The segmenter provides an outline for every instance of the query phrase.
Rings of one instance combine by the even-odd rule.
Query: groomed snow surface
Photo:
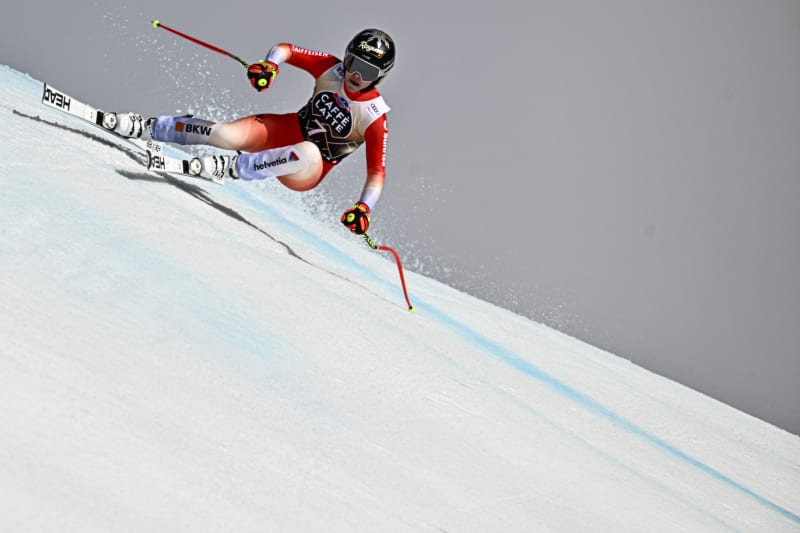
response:
[[[274,183],[213,183],[146,171],[138,151],[81,121],[41,105],[42,82],[0,66],[0,506],[1,532],[430,531],[434,532],[591,531],[800,531],[800,438],[568,336],[408,271],[406,277],[416,313],[407,312],[392,256],[371,249],[337,225],[343,203],[310,214],[301,199]],[[46,80],[79,100],[55,80]]]

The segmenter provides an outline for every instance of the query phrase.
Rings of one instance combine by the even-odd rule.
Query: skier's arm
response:
[[[310,50],[293,45],[289,43],[280,43],[273,46],[266,55],[265,61],[279,65],[286,63],[306,71],[316,78],[336,64],[339,63],[339,59],[330,54],[322,52]]]
[[[385,179],[385,164],[388,135],[388,127],[386,119],[386,115],[382,115],[371,124],[365,132],[367,168],[367,178],[359,201],[342,215],[341,221],[352,233],[361,234],[366,232],[369,227],[371,209],[377,202],[380,196]]]
[[[248,67],[248,77],[253,87],[260,93],[270,88],[279,71],[279,65],[286,63],[305,70],[316,78],[335,65],[340,62],[337,58],[327,53],[314,51],[295,46],[288,43],[280,43],[273,46],[267,54],[265,59]]]
[[[381,194],[385,179],[385,166],[388,136],[388,126],[386,115],[382,115],[371,124],[365,132],[367,173],[365,184],[359,201],[367,205],[370,209],[374,208]]]

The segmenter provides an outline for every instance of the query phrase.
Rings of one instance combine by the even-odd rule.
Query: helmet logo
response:
[[[380,48],[371,45],[366,41],[361,41],[358,46],[358,49],[369,53],[379,59],[382,58],[385,53],[385,51]]]

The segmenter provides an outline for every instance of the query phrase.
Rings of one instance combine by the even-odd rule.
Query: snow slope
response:
[[[300,200],[274,183],[212,183],[147,172],[137,151],[82,122],[41,106],[41,82],[0,66],[0,527],[1,531],[187,531],[800,531],[800,438],[572,338],[426,278],[406,272],[415,314],[406,310],[393,261],[337,227],[338,207],[322,211],[330,222],[311,215]]]

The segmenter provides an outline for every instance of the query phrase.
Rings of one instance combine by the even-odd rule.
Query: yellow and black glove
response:
[[[249,66],[247,74],[252,86],[259,92],[261,92],[269,88],[279,71],[278,65],[270,61],[262,61]]]
[[[370,210],[369,206],[362,202],[357,202],[354,207],[345,211],[341,218],[341,222],[352,232],[359,235],[363,234],[368,230],[370,221]]]

